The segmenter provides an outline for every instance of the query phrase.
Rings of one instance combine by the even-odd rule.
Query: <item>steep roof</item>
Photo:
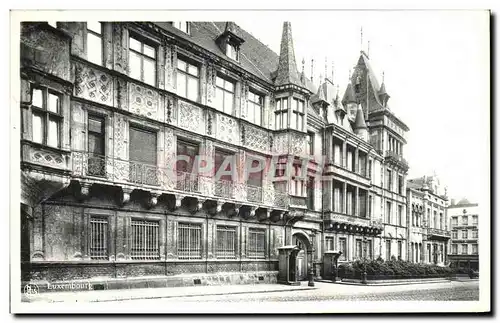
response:
[[[357,102],[353,87],[352,87],[351,83],[348,83],[347,87],[342,100],[342,104],[352,103],[356,103]]]
[[[275,85],[279,86],[281,85],[292,84],[300,86],[303,86],[303,84],[300,80],[295,59],[295,55],[293,43],[292,31],[290,22],[284,22],[283,25],[282,37],[281,41],[280,52],[277,74],[275,81]]]
[[[359,106],[357,110],[354,126],[353,128],[356,130],[357,129],[366,129],[367,127],[365,121],[363,112],[361,106]]]
[[[240,47],[240,60],[239,64],[243,69],[257,77],[271,84],[272,80],[271,74],[277,70],[279,56],[273,51],[249,33],[234,23],[227,25],[233,33],[246,40]],[[187,40],[207,50],[221,58],[234,62],[227,57],[218,46],[215,41],[226,29],[226,22],[191,22],[190,36],[174,27],[169,22],[154,22],[154,24],[169,32],[174,34],[179,37]]]

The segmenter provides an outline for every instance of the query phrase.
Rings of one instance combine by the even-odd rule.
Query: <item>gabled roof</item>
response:
[[[371,86],[371,93],[380,107],[384,107],[378,96],[380,86],[368,58],[364,52],[362,50],[360,57],[359,57],[357,65],[364,67],[366,67],[368,71],[369,82]]]

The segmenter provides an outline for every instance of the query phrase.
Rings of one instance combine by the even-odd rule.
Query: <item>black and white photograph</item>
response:
[[[490,10],[477,10],[267,10],[55,11],[11,10],[10,69],[10,310],[14,313],[287,313],[320,313],[491,312],[490,99]]]

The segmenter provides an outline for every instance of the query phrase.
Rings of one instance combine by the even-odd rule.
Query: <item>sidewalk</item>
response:
[[[311,290],[318,288],[307,286],[307,282],[302,282],[300,286],[293,286],[277,284],[233,285],[209,286],[183,287],[161,288],[124,289],[118,290],[83,291],[73,292],[69,291],[61,292],[40,293],[29,298],[22,294],[22,302],[98,302],[115,301],[139,299],[151,299],[181,297],[226,295],[231,294],[260,293]]]

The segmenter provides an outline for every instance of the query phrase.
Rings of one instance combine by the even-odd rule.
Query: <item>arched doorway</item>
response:
[[[296,233],[293,235],[292,244],[297,246],[301,249],[296,258],[296,270],[297,280],[299,281],[307,279],[308,263],[312,260],[310,259],[312,251],[311,249],[311,245],[308,239],[304,234],[300,233]]]

